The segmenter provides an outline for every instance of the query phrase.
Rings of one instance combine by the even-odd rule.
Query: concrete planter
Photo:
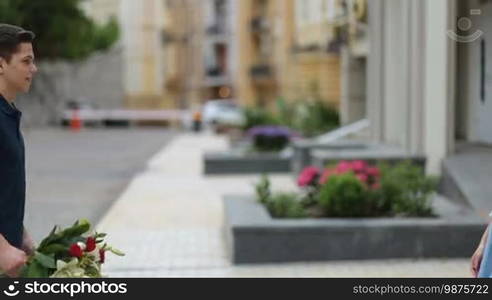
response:
[[[225,208],[225,228],[227,244],[232,262],[236,264],[286,262],[377,259],[398,258],[463,257],[470,257],[486,227],[485,222],[464,212],[463,208],[453,206],[446,200],[435,201],[436,210],[440,216],[439,218],[414,218],[410,219],[396,218],[348,219],[272,219],[266,209],[255,201],[253,196],[225,196],[224,200]]]
[[[203,158],[204,162],[204,173],[208,175],[231,174],[250,174],[273,173],[289,173],[291,169],[290,162],[290,158],[284,157],[276,153],[256,153],[252,154],[228,152],[224,152],[220,153],[206,153]]]

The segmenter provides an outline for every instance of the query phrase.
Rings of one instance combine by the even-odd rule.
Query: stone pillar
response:
[[[442,160],[453,150],[454,144],[454,114],[453,114],[455,91],[454,92],[455,75],[456,43],[446,35],[447,30],[452,27],[453,17],[455,14],[455,5],[454,1],[444,0],[425,0],[426,19],[427,23],[425,57],[426,55],[425,76],[425,91],[424,95],[425,113],[425,152],[428,159],[428,163],[427,172],[433,174],[440,174]]]

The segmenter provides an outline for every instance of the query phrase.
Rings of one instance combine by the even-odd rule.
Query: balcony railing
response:
[[[275,86],[275,75],[272,66],[266,63],[258,63],[260,64],[253,65],[250,69],[250,74],[252,78],[254,84],[258,86],[263,86],[265,87],[270,86]]]
[[[206,75],[212,77],[224,76],[225,74],[225,73],[221,68],[217,67],[211,67],[206,69]]]
[[[258,63],[260,64],[256,64],[251,67],[250,72],[251,76],[255,78],[260,78],[271,77],[273,76],[273,72],[272,68],[269,64],[263,63]]]

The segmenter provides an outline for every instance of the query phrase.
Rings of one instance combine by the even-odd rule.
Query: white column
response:
[[[428,159],[427,168],[427,172],[433,174],[440,174],[442,161],[451,150],[454,142],[452,136],[454,129],[454,119],[452,111],[454,104],[454,84],[455,60],[454,42],[448,38],[446,32],[451,26],[451,20],[454,13],[454,5],[453,1],[445,0],[426,0],[426,19],[427,25],[426,41],[425,88],[425,151]]]
[[[426,28],[425,19],[425,3],[421,1],[408,1],[410,20],[409,45],[410,49],[409,58],[410,62],[409,67],[409,80],[408,84],[409,98],[409,133],[408,150],[414,154],[424,154],[424,117],[423,113],[424,105],[424,89],[425,79],[423,75],[425,71],[425,32]]]
[[[383,30],[384,30],[384,0],[372,0],[368,1],[369,15],[369,39],[370,41],[368,54],[367,77],[367,116],[370,122],[371,136],[376,141],[381,143],[384,139],[384,102],[383,93],[385,81],[384,78],[385,61],[384,42]]]

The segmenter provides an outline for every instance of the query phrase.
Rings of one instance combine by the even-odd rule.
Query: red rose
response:
[[[86,252],[90,252],[93,251],[96,247],[96,242],[95,238],[91,237],[88,237],[86,243]]]
[[[80,246],[75,243],[71,245],[69,249],[69,254],[73,257],[81,258],[83,256],[83,252]]]
[[[99,251],[100,263],[104,263],[105,261],[105,250],[101,249]]]

